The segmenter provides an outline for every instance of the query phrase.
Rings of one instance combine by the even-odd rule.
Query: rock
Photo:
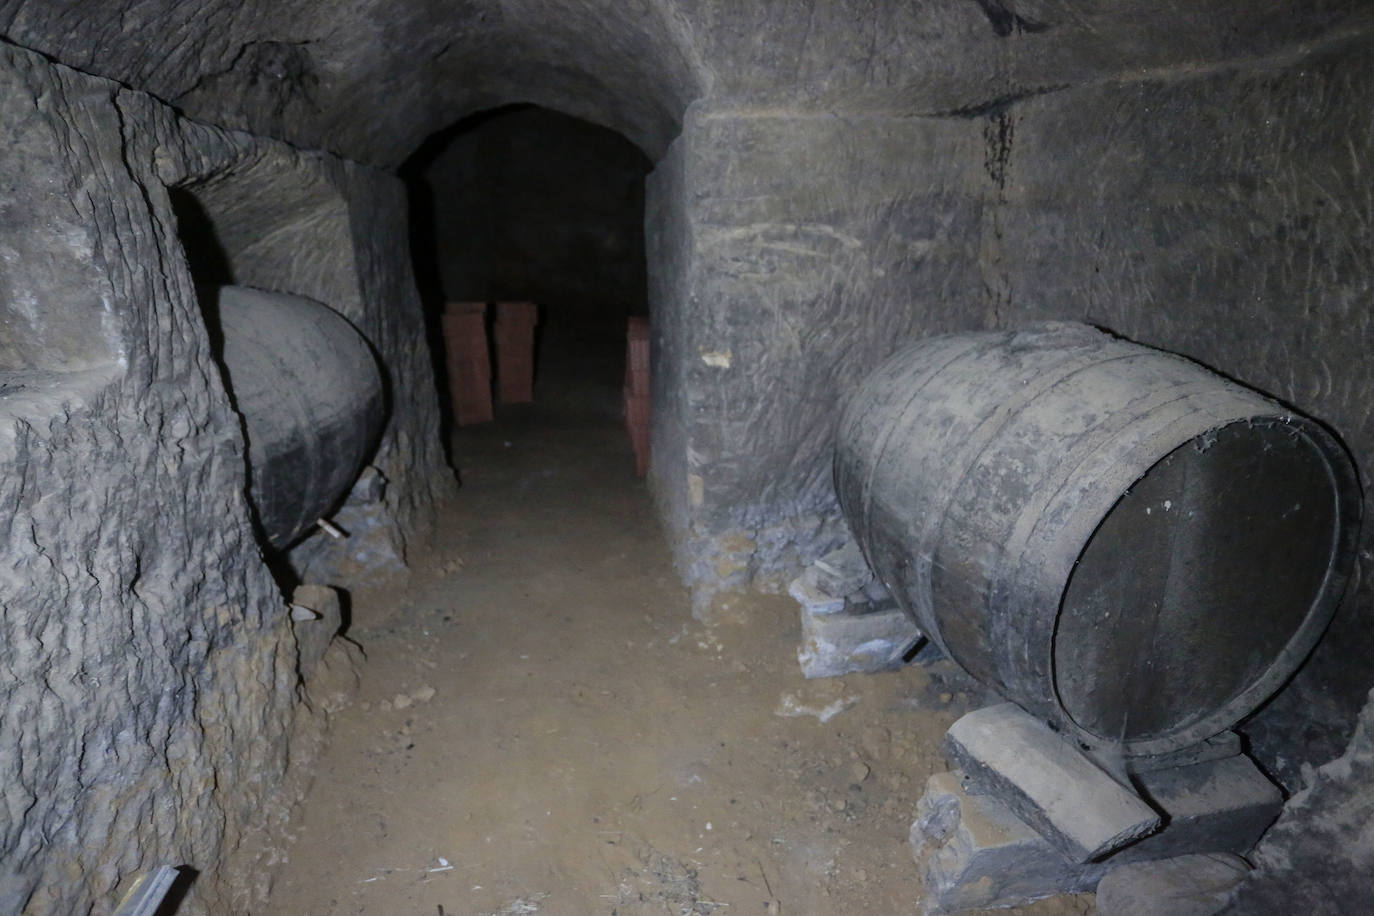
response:
[[[418,703],[428,703],[436,694],[436,690],[431,686],[426,685],[414,691],[410,695],[411,699]]]
[[[965,777],[957,771],[932,775],[920,800],[910,834],[913,854],[921,868],[927,893],[927,912],[958,912],[967,909],[1021,905],[1056,894],[1090,891],[1104,875],[1127,864],[1174,858],[1188,853],[1244,853],[1272,814],[1275,789],[1252,762],[1243,757],[1192,765],[1179,771],[1146,774],[1140,778],[1156,802],[1167,802],[1164,828],[1100,862],[1075,864],[995,796],[971,793]]]
[[[851,540],[846,542],[843,546],[826,554],[812,563],[804,574],[805,581],[824,595],[843,598],[863,589],[874,579],[873,574],[857,544]]]
[[[342,622],[340,599],[335,589],[320,585],[303,584],[296,587],[292,594],[292,605],[314,613],[313,617],[292,613],[292,629],[295,635],[298,648],[298,667],[302,681],[308,684],[334,636],[340,628]]]
[[[1096,903],[1098,916],[1211,916],[1222,911],[1232,891],[1250,871],[1250,866],[1239,856],[1227,853],[1209,853],[1121,865],[1110,870],[1098,883]]]
[[[399,710],[405,709],[411,706],[413,702],[412,698],[405,694],[397,694],[392,701],[393,708]]]
[[[838,611],[812,612],[804,605],[801,611],[802,637],[797,656],[804,675],[807,679],[839,676],[851,673],[873,673],[902,667],[909,652],[922,639],[922,635],[907,615],[894,605],[885,609],[861,614],[846,613],[847,604]]]

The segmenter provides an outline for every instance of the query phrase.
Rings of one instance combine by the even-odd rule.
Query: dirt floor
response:
[[[272,914],[569,914],[918,914],[922,891],[906,835],[927,775],[946,767],[938,746],[945,729],[977,700],[946,662],[887,674],[807,682],[796,665],[797,607],[787,596],[742,596],[713,627],[694,621],[643,482],[635,479],[608,372],[595,386],[566,385],[546,372],[537,406],[503,410],[496,423],[463,430],[454,440],[464,483],[460,498],[445,510],[438,539],[400,590],[354,594],[350,636],[367,651],[362,686],[354,703],[338,714],[307,803],[293,825],[293,846],[275,881]],[[1091,913],[1092,897],[1042,901],[1027,913]]]

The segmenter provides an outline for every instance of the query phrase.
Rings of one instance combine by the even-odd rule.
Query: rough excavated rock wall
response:
[[[677,138],[646,179],[645,228],[646,257],[650,267],[648,274],[648,295],[651,311],[651,368],[652,402],[650,488],[660,517],[681,560],[683,533],[690,529],[693,496],[689,493],[686,370],[688,363],[685,355],[693,345],[688,289],[693,263],[692,227],[689,217],[688,137]]]
[[[1367,907],[1374,884],[1374,730],[1374,694],[1370,694],[1346,752],[1309,775],[1308,784],[1290,799],[1279,819],[1263,838],[1251,858],[1257,869],[1239,889],[1226,912],[1241,916],[1275,913],[1304,913],[1313,916],[1344,916]]]
[[[0,119],[7,131],[0,205],[0,282],[5,295],[6,362],[0,368],[0,611],[0,910],[7,912],[108,912],[134,874],[161,864],[185,865],[200,871],[186,912],[246,912],[261,900],[290,806],[298,799],[323,720],[300,705],[298,650],[278,585],[262,561],[250,520],[240,425],[223,387],[179,238],[168,188],[272,163],[283,195],[304,185],[329,189],[323,211],[281,235],[301,246],[297,263],[232,242],[238,269],[277,277],[284,288],[328,284],[389,363],[401,406],[375,459],[392,478],[386,519],[397,531],[416,531],[443,487],[415,293],[407,272],[402,188],[393,177],[325,157],[301,157],[279,145],[182,121],[149,97],[51,63],[30,52],[0,45]]]
[[[5,812],[0,819],[0,908],[8,912],[105,912],[131,874],[158,864],[188,864],[204,870],[204,900],[226,902],[244,887],[218,869],[234,840],[267,817],[286,764],[296,685],[295,647],[275,583],[259,561],[245,501],[242,444],[213,363],[189,277],[180,263],[171,210],[138,129],[147,107],[114,84],[51,65],[37,55],[0,48],[7,164],[19,160],[29,181],[4,187],[4,212],[28,215],[0,223],[6,248],[27,230],[45,231],[50,275],[31,267],[23,290],[45,314],[78,317],[68,309],[90,294],[100,298],[112,346],[99,371],[7,375],[0,443],[0,528],[6,560],[0,582],[0,770]]]
[[[407,544],[422,540],[435,522],[437,507],[453,496],[458,487],[444,457],[434,377],[425,331],[423,310],[411,270],[405,187],[395,177],[355,163],[343,163],[336,182],[348,204],[349,229],[360,296],[367,307],[356,323],[378,353],[383,369],[392,417],[372,462],[389,480],[379,513],[373,515],[404,554]],[[370,559],[354,555],[352,560],[366,569]]]
[[[656,289],[655,320],[662,340],[657,366],[670,365],[673,378],[656,391],[655,488],[673,526],[686,512],[685,533],[678,534],[678,560],[704,611],[714,591],[752,584],[770,588],[840,537],[829,467],[832,425],[842,399],[884,355],[916,335],[977,326],[980,321],[977,229],[980,204],[973,192],[982,166],[978,122],[963,118],[864,118],[715,108],[694,106],[668,164],[670,177],[651,179],[651,198],[664,213],[670,194],[683,210],[670,230],[672,241],[650,248],[674,279]]]

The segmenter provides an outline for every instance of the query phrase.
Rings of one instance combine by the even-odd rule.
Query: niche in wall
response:
[[[385,410],[383,383],[371,347],[354,325],[362,315],[346,206],[325,175],[294,156],[267,156],[169,191],[179,233],[224,388],[248,444],[245,458],[260,548],[284,590],[296,585],[321,544],[313,533],[316,519],[336,510],[376,445]]]

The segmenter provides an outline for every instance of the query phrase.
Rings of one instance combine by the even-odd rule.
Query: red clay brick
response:
[[[491,371],[485,323],[485,303],[448,303],[441,320],[446,351],[446,363],[454,419],[460,426],[489,421],[494,418],[491,397]]]
[[[537,304],[529,302],[499,302],[496,306],[496,319],[494,327],[498,395],[502,403],[527,403],[533,401],[534,356],[534,330],[538,316]]]

